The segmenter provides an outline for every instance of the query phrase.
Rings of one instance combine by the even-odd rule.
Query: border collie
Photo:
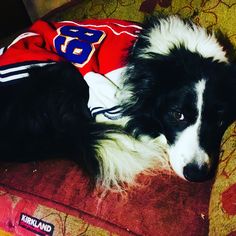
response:
[[[90,177],[107,189],[135,185],[137,175],[141,173],[151,174],[157,170],[173,169],[176,174],[189,181],[205,181],[214,174],[219,153],[220,142],[223,134],[228,125],[234,121],[236,117],[235,103],[236,99],[236,68],[229,60],[223,48],[217,40],[214,34],[210,34],[204,29],[188,21],[184,21],[175,16],[161,18],[153,17],[144,23],[137,39],[129,50],[129,55],[125,58],[126,64],[119,78],[119,86],[113,86],[111,81],[107,80],[106,90],[98,84],[94,91],[101,90],[110,100],[115,99],[120,114],[117,118],[107,117],[115,114],[107,110],[106,116],[99,112],[93,117],[87,103],[98,100],[89,84],[71,63],[53,63],[43,66],[36,66],[28,69],[29,78],[20,80],[12,80],[10,85],[0,84],[0,159],[6,161],[30,161],[62,156],[76,161]],[[2,69],[2,75],[7,72]],[[114,95],[111,99],[110,93]]]

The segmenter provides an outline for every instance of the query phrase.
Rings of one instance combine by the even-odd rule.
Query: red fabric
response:
[[[20,214],[23,212],[27,212],[29,214],[33,214],[37,207],[37,204],[32,201],[22,200],[15,203],[13,207],[12,202],[12,201],[6,193],[4,196],[1,196],[0,207],[0,228],[1,228],[8,232],[16,233],[17,236],[19,235],[26,236],[32,236],[32,233],[21,227],[15,227],[15,222],[11,219],[17,219],[18,222],[20,218]]]
[[[176,177],[161,175],[147,179],[150,184],[145,183],[145,177],[140,177],[146,186],[133,191],[122,197],[115,194],[107,194],[101,199],[98,192],[90,192],[88,186],[88,180],[81,173],[79,169],[74,163],[68,161],[59,160],[25,164],[0,165],[0,186],[9,192],[14,194],[36,202],[83,218],[93,224],[123,235],[196,235],[207,235],[208,229],[208,216],[207,218],[211,182],[199,184],[186,182]]]
[[[0,67],[12,66],[11,64],[35,61],[61,61],[66,59],[74,64],[80,71],[84,75],[88,72],[92,71],[101,74],[105,74],[119,68],[123,67],[125,63],[122,58],[126,58],[127,52],[136,39],[141,27],[133,23],[126,21],[111,19],[106,19],[102,20],[85,20],[81,22],[75,21],[52,22],[50,23],[40,20],[33,24],[27,31],[16,38],[10,45],[0,58]]]

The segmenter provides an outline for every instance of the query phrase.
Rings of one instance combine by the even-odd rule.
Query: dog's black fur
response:
[[[236,111],[235,107],[236,101],[235,91],[236,87],[236,67],[231,64],[221,63],[212,60],[212,58],[204,59],[197,53],[193,53],[187,50],[183,47],[172,49],[170,55],[153,55],[151,60],[139,58],[135,51],[131,55],[129,62],[132,68],[128,73],[129,80],[126,82],[126,86],[133,85],[133,93],[137,95],[138,101],[133,105],[125,104],[124,111],[124,115],[132,118],[127,124],[126,128],[137,137],[144,135],[148,135],[154,138],[161,134],[165,135],[170,145],[176,141],[176,133],[180,132],[195,123],[197,118],[197,109],[192,105],[195,103],[196,95],[190,88],[202,78],[207,80],[206,90],[204,96],[205,103],[202,117],[202,123],[199,140],[201,145],[211,157],[211,171],[204,175],[202,180],[213,176],[218,162],[220,142],[223,134],[226,129],[235,119],[236,115]],[[178,117],[179,113],[184,113],[186,118],[183,122],[179,122]],[[141,45],[145,45],[145,42],[140,42]]]
[[[37,67],[30,70],[30,76],[11,85],[0,87],[0,105],[1,109],[0,124],[0,144],[1,160],[12,161],[28,161],[45,159],[55,157],[63,157],[71,158],[80,164],[90,176],[95,176],[98,172],[98,164],[92,147],[95,141],[94,138],[98,139],[103,136],[103,130],[106,129],[102,124],[96,124],[91,116],[87,107],[88,95],[88,89],[87,85],[78,71],[70,63],[58,63],[42,68]]]
[[[76,161],[90,177],[96,178],[101,174],[102,170],[97,153],[101,141],[109,138],[109,133],[128,134],[138,139],[144,135],[153,139],[157,138],[160,134],[164,134],[169,145],[174,144],[178,134],[197,121],[198,112],[195,106],[196,94],[191,88],[203,78],[206,82],[206,89],[204,93],[204,104],[202,114],[202,123],[199,135],[200,145],[211,158],[210,163],[211,167],[206,169],[201,177],[202,170],[192,179],[195,181],[204,180],[211,176],[216,165],[220,142],[222,136],[227,126],[235,120],[236,114],[235,104],[236,100],[236,67],[230,63],[220,62],[211,58],[205,58],[197,52],[191,52],[185,46],[173,47],[168,55],[162,55],[154,52],[149,55],[149,59],[140,56],[140,51],[151,44],[147,39],[141,37],[132,49],[127,60],[128,66],[124,87],[130,87],[132,92],[135,96],[135,103],[128,99],[122,103],[123,117],[129,117],[128,121],[124,126],[96,122],[87,107],[89,93],[88,86],[74,66],[68,63],[57,63],[42,67],[32,68],[29,78],[17,80],[12,85],[4,86],[4,82],[0,87],[0,159],[7,161],[26,161],[39,160],[56,157],[65,157]],[[153,20],[146,25],[141,33],[145,35],[155,24]],[[182,113],[186,116],[181,123],[179,117]],[[195,167],[191,166],[191,171],[196,171]]]

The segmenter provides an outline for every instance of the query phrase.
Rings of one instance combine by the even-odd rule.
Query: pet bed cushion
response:
[[[211,197],[209,210],[210,216],[210,226],[209,235],[232,235],[230,236],[236,235],[236,122],[226,131],[222,144],[222,149],[220,161],[215,183],[214,182],[213,188],[211,193]]]
[[[61,160],[32,163],[14,165],[16,164],[1,165],[0,170],[0,229],[18,236],[32,236],[38,228],[39,223],[46,222],[49,226],[54,227],[54,235],[58,236],[69,235],[77,235],[85,231],[87,235],[106,235],[110,232],[120,235],[186,235],[190,232],[194,235],[206,235],[208,231],[208,209],[210,189],[211,183],[191,184],[176,177],[166,176],[160,174],[150,179],[140,176],[140,182],[145,186],[134,191],[130,191],[127,195],[112,194],[100,192],[91,192],[88,187],[88,181],[86,177],[82,175],[78,167],[72,162]],[[28,220],[35,218],[37,222],[32,227],[32,220]]]
[[[32,236],[37,234],[46,235],[46,231],[38,232],[39,225],[46,230],[52,229],[47,235],[53,231],[55,236],[74,235],[169,235],[208,235],[208,210],[211,188],[211,182],[197,184],[184,182],[178,178],[160,174],[150,179],[140,178],[147,186],[130,192],[126,195],[108,194],[90,191],[87,178],[83,176],[78,167],[72,162],[61,160],[22,164],[0,164],[0,235]],[[74,4],[73,8],[67,7],[48,15],[46,19],[54,20],[96,18],[116,18],[137,21],[142,21],[144,17],[143,11],[151,11],[155,8],[156,12],[167,14],[177,13],[185,17],[190,17],[203,26],[210,28],[220,28],[229,35],[232,42],[236,43],[235,13],[236,5],[227,0],[223,1],[217,0],[195,0],[191,1],[185,0],[165,0],[161,1],[151,0],[126,1],[116,0],[87,0]],[[231,232],[235,232],[235,186],[235,178],[233,173],[235,162],[235,124],[227,132],[223,144],[223,156],[211,196],[210,215],[210,235],[225,235]],[[140,7],[143,2],[145,3],[139,12]]]
[[[236,43],[236,19],[235,15],[236,9],[236,2],[228,0],[223,1],[219,0],[211,0],[207,1],[203,0],[194,0],[190,1],[186,0],[166,0],[158,1],[154,0],[134,1],[102,1],[91,0],[83,2],[83,8],[79,5],[75,6],[73,11],[68,10],[61,14],[55,14],[53,19],[59,19],[64,17],[69,18],[77,18],[82,16],[86,18],[119,18],[137,21],[141,21],[145,18],[143,12],[150,13],[173,14],[177,14],[183,17],[191,18],[194,22],[210,30],[212,29],[217,31],[219,29],[225,34],[226,34],[235,47]],[[216,179],[211,196],[211,201],[209,213],[210,215],[210,235],[226,235],[233,231],[236,236],[236,216],[235,212],[236,192],[236,174],[235,169],[236,163],[236,146],[235,123],[227,131],[222,143],[221,159]]]

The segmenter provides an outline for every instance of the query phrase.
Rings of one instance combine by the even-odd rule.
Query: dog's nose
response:
[[[186,165],[184,168],[183,173],[186,180],[193,182],[199,182],[207,180],[209,177],[209,170],[207,164],[200,166],[196,164],[191,163],[191,164]]]

